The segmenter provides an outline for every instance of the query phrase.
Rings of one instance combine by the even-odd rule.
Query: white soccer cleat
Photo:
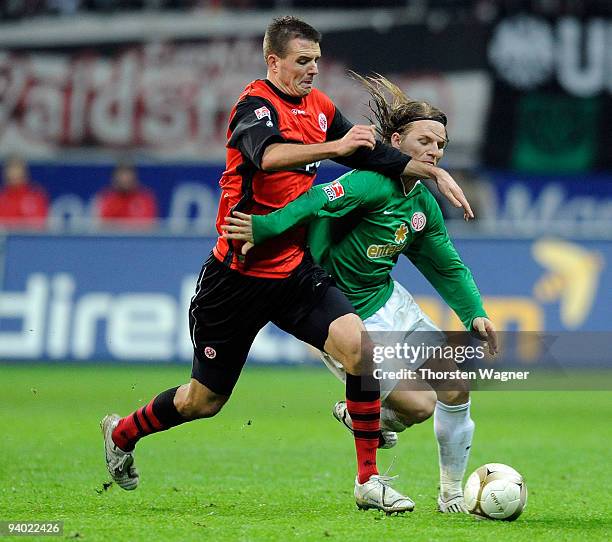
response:
[[[122,488],[126,490],[134,490],[138,486],[139,480],[139,476],[138,472],[134,466],[134,459],[133,452],[126,452],[119,448],[114,442],[112,438],[112,433],[121,418],[116,414],[111,414],[106,416],[101,420],[100,425],[104,440],[105,448],[106,466],[113,480]]]
[[[391,487],[390,482],[397,477],[392,477],[381,475],[372,475],[368,481],[361,485],[356,478],[354,493],[355,498],[358,508],[363,510],[372,509],[382,510],[388,514],[397,513],[401,513],[413,510],[415,505],[411,499],[402,495],[397,491]]]
[[[346,405],[346,401],[338,401],[334,406],[332,412],[333,416],[349,430],[352,434],[353,432],[352,421]],[[378,448],[381,449],[388,449],[394,447],[398,441],[398,437],[396,432],[390,431],[381,427],[381,433]]]
[[[444,513],[463,513],[467,514],[469,512],[465,503],[463,495],[457,495],[448,499],[449,500],[444,500],[441,494],[438,497],[438,511]]]

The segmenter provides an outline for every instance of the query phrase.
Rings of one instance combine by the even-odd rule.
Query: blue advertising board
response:
[[[158,211],[160,219],[167,219],[171,230],[175,232],[195,231],[212,235],[219,195],[219,180],[224,170],[224,164],[138,164],[137,173],[142,185],[151,189],[155,195],[158,203]],[[50,226],[57,230],[66,227],[81,230],[89,226],[96,195],[110,184],[114,166],[110,164],[82,164],[36,163],[30,166],[31,177],[47,191],[51,202],[50,211]],[[328,161],[320,168],[317,178],[317,183],[331,181],[344,173],[348,169]]]
[[[189,361],[193,353],[188,330],[187,309],[199,271],[214,242],[214,238],[180,237],[11,235],[5,239],[3,273],[0,279],[0,360],[82,360]],[[612,243],[599,241],[572,241],[548,238],[532,240],[461,240],[455,243],[465,262],[469,265],[484,296],[486,308],[499,330],[542,331],[610,331],[610,308],[612,304]],[[459,322],[428,283],[406,259],[401,260],[393,275],[414,294],[421,307],[445,330],[461,329]],[[282,362],[299,363],[314,359],[311,349],[269,325],[260,334],[250,354],[250,360],[267,363]]]
[[[609,230],[612,217],[612,174],[604,172],[600,173],[561,175],[531,175],[505,171],[481,171],[468,174],[484,181],[489,189],[484,190],[478,185],[472,189],[480,193],[471,195],[480,205],[483,218],[493,218],[493,223],[477,223],[476,227],[486,226],[488,232],[499,236],[506,232],[527,233],[531,236],[553,231],[565,235],[599,236]],[[224,164],[138,164],[138,173],[142,184],[150,188],[157,197],[160,217],[172,232],[213,235],[219,194],[218,182],[224,168]],[[91,218],[96,194],[110,182],[113,166],[109,164],[70,164],[38,163],[31,166],[32,177],[48,191],[51,202],[49,225],[56,231],[86,231],[91,228]],[[341,176],[347,169],[330,161],[324,161],[318,171],[316,183],[326,182]],[[481,200],[487,194],[486,201]]]

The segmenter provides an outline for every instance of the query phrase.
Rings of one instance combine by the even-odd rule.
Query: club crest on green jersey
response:
[[[424,229],[426,224],[426,215],[422,212],[418,211],[413,214],[411,220],[411,225],[414,231],[416,232],[420,231]]]

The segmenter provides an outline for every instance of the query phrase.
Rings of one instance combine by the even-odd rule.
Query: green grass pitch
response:
[[[107,480],[98,421],[107,412],[129,413],[163,389],[185,382],[190,370],[184,366],[30,366],[0,365],[0,520],[64,520],[66,537],[81,540],[157,540],[257,540],[368,541],[373,540],[448,541],[609,540],[612,516],[610,503],[612,395],[608,392],[478,392],[472,397],[476,431],[468,472],[486,462],[506,462],[521,471],[529,487],[529,504],[524,514],[514,523],[484,521],[468,516],[445,516],[435,511],[437,488],[437,449],[430,420],[401,434],[397,448],[379,452],[379,465],[384,469],[394,460],[392,473],[401,475],[395,486],[416,500],[416,510],[410,514],[388,517],[381,513],[357,511],[352,495],[355,470],[352,438],[330,415],[332,404],[343,396],[342,386],[323,369],[312,367],[246,368],[231,401],[216,419],[198,421],[147,438],[138,445],[136,457],[142,483],[136,491],[126,492],[113,485],[105,490],[103,485]]]

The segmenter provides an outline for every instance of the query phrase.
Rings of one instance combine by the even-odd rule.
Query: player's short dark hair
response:
[[[318,43],[323,39],[321,33],[305,22],[293,16],[286,16],[273,19],[267,28],[264,36],[263,45],[264,60],[271,54],[275,54],[282,58],[286,57],[288,44],[293,39],[298,38]]]

